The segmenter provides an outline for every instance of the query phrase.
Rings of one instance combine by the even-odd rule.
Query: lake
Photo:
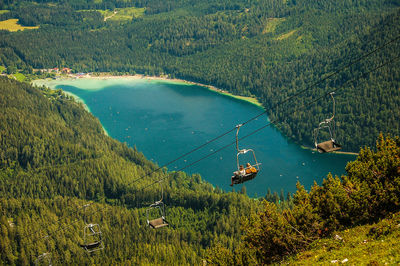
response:
[[[101,122],[104,128],[110,136],[132,147],[136,146],[147,158],[161,166],[226,132],[230,131],[237,125],[263,112],[262,108],[248,102],[219,94],[204,87],[177,82],[148,79],[87,79],[74,79],[38,81],[35,84],[43,84],[54,89],[61,89],[78,97]],[[345,174],[346,162],[356,159],[355,155],[333,154],[321,154],[301,147],[289,141],[271,125],[239,142],[239,148],[253,149],[261,170],[256,178],[245,183],[247,194],[251,196],[264,196],[267,192],[268,188],[273,191],[295,192],[297,180],[309,190],[315,179],[319,185],[329,172],[338,175]],[[200,173],[205,180],[227,191],[233,190],[229,185],[232,173],[236,168],[236,146],[232,145],[198,162],[202,158],[235,141],[236,130],[233,131],[184,158],[166,167],[171,171],[178,170],[196,162],[195,164],[185,169],[188,174]],[[264,115],[242,127],[238,137],[244,137],[267,124],[269,119]],[[246,155],[240,156],[242,165],[254,159]],[[235,191],[241,190],[243,185],[234,185]]]

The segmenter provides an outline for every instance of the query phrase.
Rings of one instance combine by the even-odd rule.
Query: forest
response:
[[[367,231],[368,240],[377,252],[382,257],[399,262],[399,245],[378,248],[383,237],[398,243],[398,226],[400,219],[400,138],[380,135],[375,149],[369,148],[361,149],[357,159],[346,166],[347,175],[339,177],[328,174],[321,185],[314,184],[309,191],[298,182],[296,194],[286,196],[270,192],[263,198],[249,198],[243,191],[227,193],[202,180],[199,175],[191,175],[162,168],[145,159],[141,153],[105,135],[98,120],[84,109],[82,105],[59,90],[55,91],[44,87],[36,87],[0,76],[0,213],[0,263],[6,265],[27,265],[35,263],[40,265],[93,264],[110,265],[145,264],[190,265],[204,263],[223,265],[250,265],[276,263],[296,255],[335,235],[342,230],[347,231],[356,226],[378,223]],[[81,247],[85,240],[84,228],[89,224],[97,224],[101,229],[103,249],[89,254]],[[149,228],[145,220],[152,219],[146,214],[158,217],[149,206],[161,198],[167,207],[163,214],[169,223],[168,227],[155,230]]]
[[[198,264],[207,248],[217,241],[233,249],[240,239],[240,217],[249,215],[261,207],[260,201],[252,199],[241,193],[225,193],[202,180],[199,175],[189,176],[181,172],[173,172],[162,169],[155,171],[158,167],[145,159],[141,153],[105,135],[98,120],[85,110],[81,105],[59,91],[51,91],[45,88],[37,88],[2,77],[0,81],[1,96],[0,135],[1,139],[0,160],[1,229],[0,234],[0,261],[6,265],[19,265],[32,264],[41,254],[51,252],[54,264],[87,264],[94,263],[115,264],[137,263]],[[160,199],[162,191],[159,184],[147,186],[163,178],[163,200],[166,206],[166,217],[171,225],[168,229],[156,232],[146,228],[146,210],[150,204]],[[83,243],[83,231],[85,219],[89,222],[100,224],[106,246],[105,251],[89,257],[79,245]],[[92,203],[85,213],[83,205]]]
[[[348,258],[352,264],[400,263],[399,231],[400,215],[400,101],[399,79],[400,2],[371,0],[320,1],[290,0],[233,1],[219,0],[205,1],[187,0],[44,0],[26,1],[0,0],[0,21],[17,18],[21,25],[40,28],[13,32],[0,29],[0,69],[8,74],[19,73],[38,77],[40,69],[69,67],[74,72],[98,72],[139,73],[152,76],[163,75],[215,86],[235,94],[257,97],[263,104],[273,124],[296,143],[313,146],[313,129],[333,112],[328,92],[335,91],[337,138],[345,151],[359,152],[357,159],[346,166],[347,174],[340,177],[327,174],[322,184],[307,188],[298,183],[296,193],[287,195],[270,191],[262,198],[249,198],[244,191],[226,192],[204,181],[199,175],[173,171],[148,161],[141,152],[105,135],[100,122],[79,103],[62,92],[17,81],[2,74],[0,83],[0,265],[143,265],[192,265],[205,264],[228,265],[251,265],[283,263],[329,263],[337,259],[333,254],[341,248],[360,252]],[[103,249],[89,254],[80,246],[85,242],[84,227],[91,223],[100,225]],[[149,206],[161,198],[166,206],[164,215],[170,226],[155,230],[147,227],[148,216]],[[104,21],[104,13],[116,11],[115,19]],[[335,240],[336,235],[347,236],[348,232],[355,232],[345,240]],[[325,255],[314,255],[319,246]]]
[[[336,113],[337,139],[343,146],[344,151],[357,152],[360,147],[373,146],[380,132],[399,135],[399,112],[400,94],[398,89],[399,71],[399,1],[343,1],[339,4],[331,1],[286,1],[266,0],[253,2],[240,0],[232,1],[217,0],[208,2],[190,0],[144,1],[1,1],[0,6],[10,12],[0,13],[0,21],[16,17],[23,26],[40,26],[38,30],[28,30],[16,32],[0,31],[0,65],[28,73],[38,69],[70,67],[74,72],[104,72],[137,73],[154,76],[161,74],[214,86],[241,95],[257,97],[263,104],[270,118],[281,132],[297,143],[309,147],[313,146],[313,129],[323,120],[331,115],[332,107],[329,97],[320,98],[330,91],[336,91],[337,108]],[[102,11],[109,10],[126,13],[133,8],[144,8],[144,13],[132,12],[130,20],[125,18],[104,21]],[[311,100],[321,99],[304,110],[304,105]],[[374,71],[381,64],[386,65]]]

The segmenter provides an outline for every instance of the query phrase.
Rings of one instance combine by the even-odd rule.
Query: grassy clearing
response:
[[[14,78],[17,80],[21,82],[25,80],[26,79],[25,75],[24,75],[21,73],[15,73],[17,74],[13,74]]]
[[[288,38],[294,34],[297,30],[293,30],[287,33],[283,34],[276,38],[276,40],[283,40]]]
[[[214,91],[220,94],[245,101],[246,101],[259,107],[263,108],[263,105],[259,102],[257,98],[254,97],[242,96],[232,94],[226,91],[221,90],[216,88],[212,86],[206,86],[201,84],[197,84],[197,85],[206,87],[210,90]]]
[[[6,13],[10,12],[8,11],[10,10],[0,10],[0,15]]]
[[[229,95],[230,96],[234,98],[235,98],[246,101],[260,107],[263,107],[261,103],[254,97],[241,96],[233,95]],[[225,94],[227,95],[229,94]]]
[[[285,21],[285,18],[269,18],[267,21],[267,22],[262,33],[264,34],[269,33],[274,33],[276,29],[277,26],[281,23]]]
[[[39,27],[40,26],[30,27],[25,27],[18,24],[18,19],[8,19],[10,20],[0,21],[0,30],[7,30],[13,32],[21,30],[21,31],[29,29],[38,29]]]
[[[0,73],[3,73],[6,69],[6,67],[2,66],[0,66]]]
[[[127,21],[132,20],[135,16],[135,18],[142,17],[144,16],[145,8],[142,8],[131,7],[127,8],[119,8],[112,11],[110,10],[96,10],[101,13],[107,21]]]
[[[298,265],[333,264],[347,263],[351,265],[398,265],[400,262],[400,213],[398,213],[391,218],[383,220],[376,224],[370,225],[360,226],[337,233],[343,240],[337,240],[333,238],[319,240],[315,242],[310,250],[301,253],[287,260],[282,264]]]

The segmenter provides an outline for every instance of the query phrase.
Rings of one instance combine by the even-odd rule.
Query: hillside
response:
[[[282,260],[270,264],[301,265],[335,265],[339,264],[360,265],[397,265],[400,261],[400,246],[398,245],[400,238],[400,213],[397,213],[392,216],[376,223],[358,226],[341,231],[334,232],[331,236],[314,240],[306,250],[294,252]],[[217,246],[210,253],[208,260],[212,265],[258,265],[260,262],[248,256],[249,255],[232,257],[229,250]],[[247,247],[242,251],[251,254],[255,251]]]
[[[150,75],[166,74],[170,76],[205,83],[241,95],[255,95],[264,105],[270,117],[281,131],[296,142],[308,146],[312,145],[312,132],[319,122],[328,117],[331,111],[331,104],[328,98],[322,99],[305,109],[304,104],[330,91],[337,91],[337,138],[344,146],[344,150],[357,152],[364,145],[373,146],[379,132],[400,135],[398,122],[400,114],[394,110],[399,109],[400,98],[398,84],[400,78],[398,58],[400,29],[399,1],[343,1],[340,5],[331,1],[280,1],[270,0],[250,2],[238,0],[232,1],[217,0],[209,2],[189,0],[103,1],[79,0],[61,4],[46,0],[40,3],[10,1],[1,5],[11,11],[0,14],[0,20],[17,19],[24,26],[40,26],[39,29],[14,32],[0,31],[0,65],[25,72],[30,72],[34,69],[42,69],[70,67],[77,72],[101,72],[140,73]],[[344,70],[314,87],[315,83],[338,70]],[[113,10],[117,11],[115,19],[104,20]],[[301,93],[285,104],[280,104],[285,98]],[[386,66],[370,73],[376,66],[389,62]],[[365,58],[362,56],[380,48]],[[280,108],[273,108],[277,103]]]
[[[32,264],[39,255],[48,252],[52,254],[53,264],[89,264],[93,263],[110,264],[144,263],[159,264],[199,264],[207,248],[216,240],[233,249],[240,238],[240,218],[258,210],[260,202],[238,193],[223,193],[202,180],[199,175],[189,176],[179,172],[155,171],[157,166],[148,161],[137,151],[108,137],[103,133],[100,123],[79,104],[59,91],[53,91],[43,88],[36,88],[0,76],[0,214],[0,264],[11,265]],[[166,216],[171,226],[160,231],[149,230],[146,225],[146,210],[148,206],[161,198],[161,187],[155,181],[165,179],[163,185]],[[88,222],[100,224],[106,249],[89,257],[80,246],[83,242],[84,215]],[[83,206],[90,202],[94,202],[85,213]]]
[[[0,160],[0,228],[0,262],[6,265],[31,265],[43,254],[50,253],[53,265],[76,264],[169,264],[200,264],[203,260],[216,264],[270,264],[288,260],[292,263],[314,262],[310,253],[322,263],[330,259],[342,259],[343,253],[349,254],[348,260],[366,262],[352,257],[360,249],[359,254],[365,254],[366,250],[354,243],[365,237],[371,260],[383,262],[382,256],[387,256],[391,262],[398,262],[398,236],[400,181],[400,138],[380,137],[375,151],[367,148],[361,150],[357,160],[346,165],[347,175],[340,178],[328,175],[321,186],[315,184],[309,192],[299,183],[296,193],[285,201],[276,195],[266,195],[267,201],[252,199],[241,193],[225,193],[205,182],[198,175],[188,176],[180,172],[156,171],[157,166],[148,161],[138,152],[106,136],[99,122],[79,104],[59,91],[33,87],[27,84],[1,77],[0,82]],[[157,231],[146,227],[146,208],[160,198],[162,193],[157,181],[163,179],[163,197],[167,208],[166,217],[171,226]],[[105,249],[88,256],[81,247],[85,222],[100,224]],[[331,238],[339,234],[345,241],[340,244]],[[331,253],[323,252],[328,246]],[[352,231],[359,233],[351,238]]]
[[[232,0],[80,0],[0,1],[0,20],[5,25],[0,34],[0,265],[32,265],[40,258],[44,259],[39,264],[66,265],[195,265],[207,263],[220,265],[319,264],[341,263],[362,264],[399,263],[400,183],[400,57],[400,1],[356,0],[332,1],[328,0],[254,1]],[[298,182],[296,194],[286,196],[268,193],[265,198],[251,199],[243,191],[226,193],[202,180],[201,176],[161,169],[137,150],[106,136],[97,118],[86,111],[82,105],[61,91],[38,87],[5,77],[4,72],[24,81],[43,75],[41,70],[71,68],[73,72],[139,73],[152,76],[166,75],[212,85],[238,95],[255,96],[262,102],[275,126],[296,143],[312,146],[312,130],[331,113],[332,104],[326,93],[336,91],[337,136],[345,151],[359,152],[357,159],[346,166],[346,175],[337,178],[328,173],[322,184],[306,188]],[[88,255],[83,249],[85,222],[100,224],[105,249]],[[151,230],[146,225],[146,209],[162,197],[166,207],[166,219],[171,225],[160,230]]]
[[[309,265],[333,263],[339,264],[346,263],[359,265],[372,264],[378,265],[385,264],[393,265],[400,261],[400,248],[398,244],[400,237],[400,212],[391,217],[374,224],[369,225],[359,226],[339,232],[330,238],[319,240],[312,244],[312,248],[308,251],[302,252],[292,258],[288,259],[286,262],[292,265]]]
[[[400,205],[400,137],[393,138],[380,136],[376,144],[376,152],[369,148],[361,149],[357,159],[346,166],[347,174],[340,177],[334,177],[330,174],[325,178],[321,186],[315,183],[308,192],[299,182],[291,207],[282,210],[279,203],[272,203],[264,202],[263,210],[248,218],[242,225],[243,233],[242,241],[235,250],[226,249],[223,245],[215,245],[209,253],[207,260],[213,264],[239,265],[285,263],[294,264],[337,263],[349,261],[350,264],[379,264],[384,263],[394,264],[400,261],[399,253]]]

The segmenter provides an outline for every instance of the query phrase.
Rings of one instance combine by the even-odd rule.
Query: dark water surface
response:
[[[162,166],[172,160],[230,130],[239,124],[263,112],[261,108],[244,101],[221,95],[199,86],[164,81],[123,79],[100,80],[92,79],[78,79],[76,80],[59,80],[44,82],[50,88],[60,88],[79,97],[100,121],[110,136],[131,146],[135,146],[149,159]],[[266,128],[246,138],[239,143],[240,148],[254,149],[258,161],[262,164],[260,173],[255,179],[245,183],[249,196],[264,196],[269,188],[273,191],[295,192],[296,181],[300,181],[308,190],[315,180],[320,184],[322,180],[329,172],[339,175],[346,173],[344,169],[347,162],[355,159],[355,156],[338,154],[320,154],[302,148],[286,139],[273,127]],[[225,190],[231,190],[230,177],[236,166],[236,145],[231,145],[223,150],[185,169],[189,173],[200,173],[205,180]],[[190,155],[168,166],[170,171],[180,169],[235,141],[235,130],[225,136]],[[240,128],[239,137],[243,137],[268,123],[268,118],[264,115]],[[243,185],[236,185],[235,189],[240,190]],[[251,159],[246,156],[241,163]]]

